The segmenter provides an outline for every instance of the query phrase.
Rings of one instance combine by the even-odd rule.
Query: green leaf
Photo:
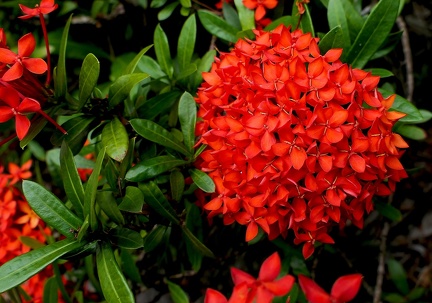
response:
[[[193,203],[185,201],[186,213],[186,226],[201,242],[203,237],[202,218],[200,209]],[[203,256],[199,250],[195,249],[191,242],[192,241],[186,241],[186,245],[188,258],[191,264],[193,269],[197,272],[200,270],[203,258]]]
[[[19,285],[65,254],[70,251],[77,249],[85,245],[85,242],[81,243],[71,239],[65,239],[18,256],[0,266],[0,293]],[[31,181],[23,181],[27,183]]]
[[[197,87],[201,84],[202,80],[202,72],[206,72],[209,71],[216,55],[216,51],[215,50],[211,50],[207,52],[206,52],[199,63],[197,67],[197,71],[194,78],[193,83],[193,88]]]
[[[390,0],[381,0],[374,8],[364,24],[360,32],[346,55],[345,61],[349,63],[356,68],[363,68],[376,51],[378,50],[382,43],[389,34],[396,20],[399,6],[398,1]]]
[[[129,212],[134,213],[141,213],[144,202],[144,198],[143,194],[139,188],[131,186],[127,186],[126,189],[126,193],[122,201],[118,207],[120,210]]]
[[[217,37],[228,41],[233,43],[237,41],[237,30],[229,24],[224,20],[212,12],[205,10],[198,10],[198,15],[201,22],[204,27],[208,32]]]
[[[121,267],[125,275],[133,282],[142,284],[143,283],[141,277],[140,271],[136,265],[135,255],[133,255],[126,249],[122,249],[120,254],[121,262]]]
[[[389,275],[391,279],[397,288],[403,295],[407,295],[409,293],[410,289],[407,279],[407,275],[401,263],[394,259],[391,258],[387,260],[387,266],[389,271]]]
[[[111,243],[122,248],[129,249],[138,249],[143,247],[144,243],[143,239],[140,234],[139,232],[126,228],[117,227],[112,230],[111,230],[109,234],[109,238]]]
[[[180,4],[184,7],[186,8],[190,8],[191,6],[191,0],[179,0]]]
[[[166,0],[152,0],[150,4],[150,7],[153,8],[158,8],[163,6],[168,1]]]
[[[162,225],[156,225],[156,227],[149,233],[148,233],[144,239],[144,249],[146,252],[150,252],[153,250],[162,243],[164,236],[167,231],[167,227]]]
[[[422,115],[423,119],[422,119],[417,123],[424,123],[430,120],[431,118],[432,120],[432,112],[428,110],[423,109],[419,109],[420,114]]]
[[[379,202],[375,204],[375,207],[378,212],[385,217],[393,221],[394,222],[398,222],[402,220],[402,215],[400,211],[396,208],[389,204]]]
[[[161,21],[162,21],[170,17],[175,9],[179,4],[179,2],[174,2],[169,4],[159,11],[158,16],[158,20]]]
[[[145,119],[152,120],[161,114],[168,112],[181,95],[180,91],[174,90],[169,92],[160,94],[146,101],[143,106],[139,108],[140,117]]]
[[[134,182],[138,182],[146,180],[153,178],[162,173],[166,172],[175,167],[187,164],[189,162],[182,160],[178,159],[171,156],[160,156],[153,158],[144,160],[140,162],[131,168],[126,174],[125,179]]]
[[[186,92],[181,96],[178,107],[178,114],[182,132],[183,134],[183,141],[190,154],[193,154],[195,142],[195,130],[197,111],[197,106],[193,96],[190,93]]]
[[[48,121],[42,116],[37,116],[34,121],[32,121],[30,128],[28,132],[24,138],[20,142],[20,147],[23,149],[44,129]]]
[[[182,226],[181,226],[183,233],[186,237],[185,239],[190,242],[195,249],[199,251],[202,255],[213,258],[215,257],[212,251],[203,244],[188,228],[184,225]]]
[[[417,126],[413,125],[409,125],[402,123],[398,123],[394,126],[393,131],[407,138],[415,140],[423,140],[427,138],[427,134],[425,130]]]
[[[98,274],[103,294],[107,302],[112,303],[133,303],[135,302],[133,294],[127,282],[118,265],[111,247],[109,243],[102,242],[96,254],[96,261]]]
[[[92,94],[93,90],[97,83],[99,76],[100,68],[100,64],[98,59],[94,55],[90,53],[85,58],[82,65],[79,76],[79,96],[78,98],[79,102],[77,105],[76,110],[80,110],[85,104]]]
[[[134,74],[129,74],[121,76],[112,84],[110,85],[109,90],[109,103],[112,108],[117,105],[123,101],[128,97],[130,92],[134,86],[138,84],[145,79],[149,77],[149,75],[145,73],[132,73]]]
[[[65,141],[63,141],[60,152],[60,171],[63,183],[64,188],[67,196],[70,202],[71,202],[76,213],[80,218],[84,218],[83,206],[84,196],[84,190],[77,169],[72,152]]]
[[[352,1],[350,0],[342,0],[342,6],[347,17],[348,15],[347,21],[349,30],[350,40],[353,41],[355,40],[362,27],[364,23],[364,20],[362,16],[358,10],[354,7]]]
[[[371,68],[369,69],[365,69],[365,71],[368,71],[372,73],[372,75],[376,76],[380,76],[380,78],[384,78],[394,76],[394,75],[391,71],[381,68]]]
[[[189,76],[195,72],[196,72],[197,68],[197,67],[194,63],[190,63],[192,64],[187,65],[184,69],[180,71],[176,77],[176,79],[177,81],[185,78]]]
[[[88,214],[85,218],[83,223],[80,229],[79,230],[77,237],[77,241],[81,242],[84,237],[87,233],[87,231],[89,227],[89,216]]]
[[[83,222],[83,221],[74,214],[54,195],[39,184],[32,181],[24,180],[23,183],[23,191],[26,198],[33,211],[41,217],[46,223],[54,228],[69,239],[74,237],[73,231],[79,229]]]
[[[245,7],[242,0],[234,0],[234,3],[237,10],[242,30],[246,30],[253,29],[255,28],[255,24],[254,11],[249,9]]]
[[[56,70],[54,80],[55,94],[57,98],[65,97],[68,89],[67,86],[66,63],[66,52],[67,42],[69,30],[73,15],[71,14],[64,28],[60,44],[59,55],[58,60],[58,64],[55,70]]]
[[[116,223],[119,224],[125,224],[125,221],[119,209],[116,201],[113,195],[113,193],[106,188],[104,188],[105,190],[97,192],[96,196],[96,200],[98,204],[100,207],[108,217]]]
[[[46,303],[58,303],[58,287],[57,282],[55,277],[49,277],[45,282],[43,294],[43,302]]]
[[[191,14],[185,22],[181,30],[178,40],[177,53],[177,57],[180,71],[181,71],[190,65],[192,57],[194,50],[197,30],[195,14]]]
[[[171,195],[172,199],[176,201],[180,201],[182,197],[184,189],[185,184],[185,180],[183,174],[178,170],[173,170],[170,175],[170,181]]]
[[[313,29],[312,19],[310,15],[309,9],[307,5],[305,5],[305,10],[304,14],[303,14],[300,22],[299,27],[305,33],[310,32],[313,38],[315,36],[314,27]],[[292,8],[291,20],[293,27],[297,27],[300,16],[296,2],[294,2]]]
[[[188,297],[187,295],[180,286],[168,280],[166,280],[171,297],[173,303],[188,303],[190,302]]]
[[[385,302],[392,303],[405,303],[407,302],[405,298],[401,295],[397,293],[391,293],[384,296],[384,298]]]
[[[423,117],[419,110],[414,106],[414,104],[399,95],[396,95],[396,97],[391,109],[400,112],[407,114],[407,115],[399,120],[399,122],[410,123],[415,123],[423,120]],[[393,94],[393,93],[383,89],[379,89],[379,92],[386,98]]]
[[[130,123],[135,131],[141,136],[150,141],[154,142],[171,149],[178,151],[183,154],[190,157],[191,155],[185,146],[180,142],[169,132],[164,128],[153,122],[149,120],[143,119],[131,119]]]
[[[128,134],[124,126],[116,116],[111,121],[104,126],[102,133],[102,144],[106,149],[106,153],[113,159],[120,162],[124,159],[127,153],[128,149],[129,141]]]
[[[344,42],[344,40],[341,27],[340,26],[336,26],[330,31],[320,40],[318,45],[322,54],[325,54],[328,50],[336,48],[343,48]]]
[[[24,244],[26,246],[30,247],[31,249],[35,249],[40,248],[44,246],[45,246],[45,244],[36,239],[29,236],[20,236],[19,238],[20,242]]]
[[[235,28],[239,31],[243,30],[242,29],[240,22],[238,13],[237,13],[236,9],[233,8],[233,6],[224,1],[223,0],[222,7],[222,11],[224,20],[230,25]]]
[[[208,193],[213,193],[215,190],[215,185],[212,179],[205,173],[204,172],[197,169],[190,169],[189,171],[193,181],[199,188]]]
[[[146,203],[162,216],[170,221],[175,224],[179,224],[180,222],[176,213],[174,209],[164,195],[157,185],[157,184],[152,181],[144,184],[139,184],[140,188],[144,195],[144,199]]]
[[[347,19],[347,16],[342,5],[341,6],[340,0],[330,0],[328,4],[327,19],[328,19],[329,27],[333,29],[337,26],[340,26],[343,39],[343,49],[348,49],[351,44]]]
[[[144,55],[153,45],[149,45],[141,50],[127,66],[123,73],[123,75],[126,75],[134,73],[139,63]]]
[[[148,56],[144,55],[141,59],[138,66],[139,70],[148,74],[149,74],[152,79],[156,79],[167,84],[169,84],[168,76],[162,71],[161,67],[157,61],[152,58]]]
[[[71,150],[74,155],[78,154],[82,148],[87,137],[91,123],[95,120],[93,119],[95,118],[81,115],[71,118],[61,125],[67,132],[67,134],[62,134],[60,131],[56,130],[53,135],[51,139],[51,144],[60,146],[64,140],[66,141]]]
[[[95,204],[96,200],[96,196],[99,178],[100,173],[105,154],[105,148],[102,148],[99,152],[96,162],[95,166],[88,180],[85,188],[84,197],[84,215],[89,217],[89,223],[91,231],[97,230],[98,226],[98,220],[96,216]]]
[[[291,16],[284,16],[272,21],[270,24],[265,27],[265,31],[270,31],[274,29],[281,24],[283,24],[288,27],[288,26],[292,25],[293,20]]]
[[[174,68],[173,67],[168,39],[165,33],[158,23],[154,32],[154,40],[155,50],[157,61],[163,71],[167,74],[170,79],[172,78]]]

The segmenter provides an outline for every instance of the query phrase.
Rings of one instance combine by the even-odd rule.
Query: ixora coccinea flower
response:
[[[317,45],[318,39],[300,30],[293,31],[282,25],[270,32],[255,30],[256,40],[239,40],[230,53],[221,53],[220,58],[216,58],[210,72],[202,74],[204,81],[197,93],[196,101],[199,105],[199,120],[196,131],[200,143],[208,146],[196,162],[197,167],[208,174],[215,181],[216,191],[210,198],[201,199],[202,206],[209,214],[209,218],[222,214],[225,224],[239,223],[246,226],[246,241],[254,240],[260,227],[272,240],[281,235],[286,238],[289,230],[293,231],[296,244],[304,243],[303,254],[306,259],[313,253],[315,242],[333,243],[333,239],[328,235],[329,227],[339,224],[342,228],[348,219],[361,229],[364,215],[374,209],[372,199],[375,195],[385,196],[394,191],[396,182],[407,175],[399,160],[402,154],[400,149],[408,147],[400,135],[392,132],[392,126],[405,114],[390,110],[396,96],[384,98],[377,89],[379,78],[366,71],[354,68],[340,61],[341,49],[332,49],[322,55]]]
[[[44,14],[48,14],[57,9],[58,5],[57,3],[56,5],[54,0],[43,0],[33,8],[28,7],[22,4],[19,4],[19,6],[22,11],[25,15],[18,17],[19,18],[24,19],[28,19],[34,17],[39,17],[39,16]]]

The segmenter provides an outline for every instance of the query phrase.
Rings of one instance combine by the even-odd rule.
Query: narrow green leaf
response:
[[[174,209],[164,195],[157,185],[154,181],[147,183],[143,184],[139,184],[140,188],[144,195],[144,199],[146,203],[162,216],[166,218],[170,221],[175,224],[179,224],[180,222],[176,213]]]
[[[284,16],[272,21],[270,24],[265,27],[265,31],[270,31],[274,29],[281,24],[283,24],[288,27],[288,26],[292,25],[293,21],[292,17],[290,16]]]
[[[194,88],[199,86],[202,81],[202,72],[205,72],[209,71],[216,55],[216,51],[215,50],[211,50],[207,52],[206,52],[200,61],[197,67],[197,71],[193,80],[193,86]]]
[[[181,95],[181,94],[178,90],[174,90],[164,93],[160,94],[146,101],[138,110],[141,118],[145,119],[152,120],[161,114],[166,113],[170,110]]]
[[[350,16],[347,19],[348,26],[349,32],[350,40],[353,41],[355,40],[359,32],[360,32],[365,21],[362,16],[360,11],[355,8],[351,0],[341,0],[343,9],[344,9],[346,16]]]
[[[213,258],[215,257],[212,251],[203,244],[185,225],[181,226],[183,232],[186,237],[185,239],[191,243],[195,249],[196,249],[200,252],[205,256]]]
[[[168,76],[162,71],[161,67],[157,61],[152,58],[148,56],[144,55],[141,59],[140,63],[139,61],[138,69],[143,72],[149,74],[152,79],[158,80],[167,84],[169,84]]]
[[[24,138],[20,142],[20,146],[23,150],[30,142],[35,142],[33,141],[32,141],[45,127],[48,121],[42,116],[37,116],[34,121],[32,121],[30,128],[28,132]],[[49,115],[51,114],[46,113]]]
[[[102,242],[96,254],[96,261],[98,274],[103,294],[107,302],[112,303],[133,303],[135,302],[133,294],[125,278],[118,265],[111,247],[109,243]]]
[[[154,34],[154,38],[155,52],[157,60],[161,68],[168,76],[171,80],[173,73],[173,67],[168,39],[165,33],[159,23],[155,29]]]
[[[424,123],[430,120],[431,118],[432,120],[432,112],[428,110],[424,109],[419,109],[419,111],[422,116],[422,119],[417,123]]]
[[[184,145],[175,138],[172,134],[162,127],[155,123],[149,120],[143,119],[131,119],[130,123],[135,131],[141,136],[150,141],[157,143],[161,145],[175,150],[187,156],[191,156],[190,152],[187,149]]]
[[[93,90],[97,83],[99,77],[100,69],[100,64],[98,59],[94,55],[90,53],[85,58],[82,65],[79,76],[79,95],[78,97],[79,103],[76,110],[80,110],[85,104],[92,94]]]
[[[109,103],[112,108],[117,105],[123,101],[128,97],[130,92],[133,87],[145,79],[149,77],[149,75],[145,73],[132,73],[134,74],[129,74],[121,76],[112,84],[110,85],[109,90]]]
[[[127,66],[125,70],[123,71],[123,75],[126,75],[134,73],[139,63],[144,55],[153,45],[149,45],[141,50]]]
[[[224,20],[230,25],[240,31],[242,30],[242,27],[240,23],[239,16],[236,9],[231,5],[224,1],[223,0],[222,8],[222,12]]]
[[[409,293],[410,289],[409,285],[408,284],[407,275],[401,263],[394,259],[391,258],[387,260],[387,266],[389,271],[389,275],[391,279],[397,288],[403,295],[407,295]]]
[[[185,22],[181,30],[178,40],[177,53],[177,57],[180,71],[181,71],[191,64],[192,57],[194,50],[197,30],[195,14],[191,14]]]
[[[179,2],[174,2],[169,4],[159,11],[158,16],[158,20],[161,21],[165,20],[171,16],[175,9],[179,4]]]
[[[80,229],[79,230],[77,237],[77,241],[81,242],[84,238],[87,233],[87,231],[89,227],[89,216],[88,214],[85,218],[83,223]]]
[[[16,257],[0,266],[0,293],[19,285],[65,254],[86,244],[87,243],[80,243],[71,239],[65,239],[29,252]]]
[[[109,232],[109,237],[111,244],[127,249],[138,249],[143,247],[144,242],[139,232],[126,228],[117,227]]]
[[[402,220],[402,215],[400,211],[396,208],[389,204],[383,203],[376,203],[375,206],[376,210],[382,215],[387,218],[395,222],[398,222]]]
[[[127,276],[132,282],[139,283],[143,284],[141,277],[140,270],[136,264],[136,257],[134,253],[134,255],[126,249],[122,249],[120,254],[121,262],[121,267],[126,277]]]
[[[394,76],[394,74],[390,71],[386,69],[380,68],[371,68],[369,69],[365,69],[365,71],[369,71],[375,76],[379,76],[380,78],[384,78]]]
[[[249,9],[245,7],[242,0],[234,0],[234,3],[237,10],[242,30],[246,30],[253,29],[255,28],[255,24],[254,11]]]
[[[204,27],[208,32],[217,37],[222,39],[233,43],[237,41],[237,30],[229,24],[224,20],[212,12],[205,10],[198,10],[198,15],[201,22]]]
[[[191,0],[179,0],[180,4],[184,7],[186,8],[190,8],[191,6]]]
[[[158,225],[149,233],[148,233],[144,239],[144,249],[146,252],[150,252],[153,250],[162,243],[164,236],[167,231],[167,227],[162,225]]]
[[[328,19],[329,27],[332,29],[336,27],[336,26],[340,26],[344,44],[343,45],[343,49],[348,49],[351,44],[347,19],[347,16],[342,5],[341,6],[340,0],[330,0],[328,4],[327,19]]]
[[[168,1],[166,0],[152,0],[150,4],[150,7],[153,8],[158,8],[163,6]]]
[[[314,28],[312,23],[312,19],[307,5],[305,5],[305,10],[304,14],[303,14],[300,22],[299,27],[305,33],[310,32],[313,38],[315,35]],[[298,24],[300,17],[300,16],[296,2],[294,2],[292,8],[291,21],[294,28],[296,28]]]
[[[127,186],[126,189],[126,193],[122,201],[118,207],[120,210],[135,213],[141,213],[144,202],[144,198],[143,194],[139,188],[131,186]]]
[[[43,294],[43,302],[46,303],[58,303],[58,287],[57,282],[55,277],[49,277],[45,282]]]
[[[212,179],[205,173],[197,169],[190,169],[189,171],[192,178],[192,179],[197,186],[204,191],[209,193],[213,193],[215,190],[215,185]]]
[[[106,153],[113,159],[119,162],[121,162],[127,154],[129,142],[128,134],[124,126],[116,116],[110,122],[105,125],[102,131],[102,144],[106,149]]]
[[[378,50],[382,43],[389,34],[395,22],[399,6],[398,1],[390,0],[380,0],[368,17],[356,39],[349,50],[345,59],[349,63],[356,68],[363,68],[376,51]]]
[[[181,96],[178,107],[178,114],[182,132],[183,134],[183,141],[190,154],[192,154],[194,150],[195,140],[195,130],[197,111],[197,106],[193,96],[190,93],[186,92]]]
[[[192,64],[187,65],[184,69],[180,71],[176,77],[176,81],[181,80],[191,75],[195,72],[197,71],[197,67],[194,63],[190,63]]]
[[[84,190],[77,169],[72,152],[65,141],[63,141],[60,152],[60,171],[63,183],[64,188],[67,196],[70,202],[71,202],[76,213],[80,218],[84,218],[83,206],[84,196]]]
[[[160,156],[153,158],[144,160],[140,162],[131,168],[126,174],[125,179],[134,182],[138,182],[146,180],[153,178],[162,173],[166,172],[175,167],[187,164],[189,162],[182,160],[178,159],[171,156]]]
[[[95,204],[96,200],[96,196],[99,178],[100,173],[102,166],[103,161],[105,154],[105,148],[102,148],[99,152],[96,162],[95,166],[88,180],[85,188],[84,197],[84,215],[89,217],[89,223],[91,231],[97,230],[98,226],[98,220],[96,216]]]
[[[126,223],[119,209],[116,201],[111,191],[108,191],[106,187],[105,190],[97,192],[96,196],[96,200],[98,204],[100,207],[108,217],[116,223],[121,225]]]
[[[344,43],[343,38],[342,30],[340,26],[336,26],[330,31],[320,40],[318,45],[322,54],[324,54],[329,50],[335,48],[343,48]]]
[[[34,238],[27,236],[20,236],[19,238],[20,242],[29,247],[32,249],[37,249],[42,247],[46,245],[45,244]]]
[[[57,98],[61,98],[65,97],[68,88],[67,87],[66,63],[66,52],[67,42],[69,30],[73,15],[71,14],[64,28],[60,44],[58,62],[56,69],[54,80],[55,94]]]
[[[79,229],[83,222],[83,221],[73,213],[55,196],[53,194],[37,183],[27,180],[23,180],[23,191],[26,198],[33,211],[41,217],[46,223],[54,228],[68,238],[74,238],[74,231]]]
[[[423,117],[419,110],[411,102],[399,95],[396,95],[396,97],[391,109],[397,111],[407,114],[407,115],[399,120],[400,122],[409,123],[416,123],[423,120]],[[393,93],[383,89],[379,89],[379,92],[386,98],[393,94]]]
[[[180,201],[182,197],[184,189],[185,184],[185,180],[183,174],[178,170],[173,170],[170,175],[170,181],[171,195],[172,199],[176,201]]]
[[[188,297],[187,295],[180,286],[168,280],[166,280],[171,297],[172,301],[175,303],[188,303],[190,302]]]
[[[407,138],[415,140],[423,140],[427,138],[427,134],[425,130],[417,126],[401,123],[397,123],[393,129],[393,131]]]

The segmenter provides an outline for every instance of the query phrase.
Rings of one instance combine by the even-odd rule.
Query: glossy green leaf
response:
[[[266,31],[270,31],[274,29],[281,24],[283,24],[288,27],[288,26],[292,25],[293,20],[291,16],[284,16],[279,18],[275,20],[274,20],[268,25],[265,28]]]
[[[163,6],[168,1],[166,0],[152,0],[150,3],[150,7],[153,8],[158,8]]]
[[[208,193],[213,193],[215,190],[215,185],[212,179],[204,172],[197,169],[190,169],[189,171],[193,181],[199,188]]]
[[[98,274],[102,291],[106,301],[110,303],[135,303],[134,296],[125,278],[118,265],[110,244],[102,242],[96,254],[96,261]]]
[[[382,43],[389,34],[395,22],[399,6],[398,1],[390,0],[380,0],[366,20],[359,34],[349,50],[345,59],[346,61],[356,68],[363,68],[377,50],[378,50]]]
[[[58,287],[57,282],[55,277],[50,277],[45,281],[43,295],[43,302],[46,303],[58,303]]]
[[[255,28],[255,24],[254,11],[249,9],[245,7],[242,0],[234,0],[234,3],[237,10],[242,30],[254,29]]]
[[[111,107],[113,107],[124,101],[128,97],[130,92],[134,86],[138,84],[145,79],[149,77],[149,75],[145,73],[135,73],[131,74],[124,75],[118,78],[114,83],[110,85],[109,90],[109,103]]]
[[[190,154],[192,154],[194,150],[195,140],[195,130],[197,111],[197,106],[193,96],[190,93],[186,92],[181,96],[178,107],[178,115],[183,135],[183,141]]]
[[[194,248],[200,252],[201,252],[202,255],[213,258],[215,257],[212,251],[203,244],[187,227],[183,225],[182,228],[183,234],[185,235],[185,239],[191,243]]]
[[[239,16],[236,9],[231,5],[224,1],[223,0],[222,7],[222,12],[224,20],[231,26],[235,28],[239,31],[241,31],[242,27],[240,23]]]
[[[347,17],[347,20],[349,31],[350,40],[353,41],[355,40],[359,32],[360,32],[365,21],[362,16],[360,12],[354,6],[351,0],[341,0],[342,3],[341,3]]]
[[[35,249],[40,248],[44,246],[45,246],[45,244],[34,238],[29,236],[20,236],[19,238],[20,242],[24,244],[26,246],[30,247],[31,249]]]
[[[144,239],[144,249],[146,252],[150,252],[160,245],[162,243],[164,236],[167,231],[167,227],[162,225],[158,225],[149,233],[148,233]]]
[[[386,203],[382,203],[380,202],[375,204],[375,207],[378,212],[385,217],[393,221],[394,222],[398,222],[402,220],[402,215],[400,211],[392,205]]]
[[[342,30],[340,26],[336,26],[330,31],[320,40],[318,45],[322,54],[325,54],[328,50],[336,48],[343,48],[344,42],[343,37]]]
[[[415,123],[423,120],[423,117],[419,110],[414,106],[414,104],[397,94],[394,102],[391,108],[393,110],[395,110],[406,114],[407,115],[399,120],[400,122],[409,123]],[[386,98],[393,94],[392,93],[388,91],[383,89],[379,89],[379,92]]]
[[[180,4],[184,7],[186,8],[190,8],[191,6],[191,0],[179,0]]]
[[[100,68],[100,64],[98,59],[94,55],[90,53],[85,58],[82,65],[79,76],[79,94],[78,98],[79,102],[76,109],[79,110],[83,107],[92,94],[93,90],[97,83],[99,76]]]
[[[72,239],[65,239],[18,256],[0,266],[0,293],[19,285],[65,254],[86,244],[85,242],[80,243]]]
[[[207,52],[206,52],[200,61],[197,67],[197,71],[194,78],[193,82],[193,86],[194,88],[200,85],[202,81],[202,72],[206,72],[209,71],[216,55],[216,51],[215,50],[211,50]]]
[[[192,63],[188,65],[184,68],[184,69],[180,71],[176,77],[176,80],[181,80],[193,74],[197,70],[197,66],[193,63]]]
[[[176,201],[180,201],[182,197],[184,189],[185,183],[185,179],[181,171],[177,170],[173,170],[170,175],[170,181],[171,195],[172,199]]]
[[[389,273],[390,278],[399,291],[404,295],[408,294],[410,290],[410,288],[408,284],[407,275],[401,263],[394,259],[390,258],[388,258],[386,264],[387,262],[387,266]]]
[[[71,118],[61,125],[67,132],[67,134],[62,134],[60,131],[56,130],[51,139],[52,144],[60,146],[64,140],[66,141],[71,150],[74,155],[78,154],[82,148],[87,137],[91,123],[95,120],[93,119],[95,118],[82,115]]]
[[[161,81],[167,84],[169,84],[169,82],[167,74],[163,71],[162,71],[161,67],[158,62],[151,57],[144,55],[141,59],[138,66],[139,70],[145,73],[149,74],[152,79],[156,79]]]
[[[160,94],[146,101],[143,106],[141,106],[138,110],[140,114],[140,117],[145,119],[152,120],[161,114],[166,113],[170,110],[181,95],[180,91],[174,90],[169,92]]]
[[[111,244],[127,249],[138,249],[143,247],[143,245],[144,241],[139,232],[126,228],[117,227],[109,232],[109,237]]]
[[[306,5],[304,6],[305,10],[304,14],[303,14],[300,22],[299,27],[305,33],[310,32],[313,38],[315,34],[311,16],[307,5]],[[292,8],[291,21],[294,29],[297,27],[300,16],[296,2],[294,2]]]
[[[129,212],[134,213],[140,213],[144,204],[144,198],[143,194],[139,188],[131,186],[127,186],[129,187],[126,187],[126,193],[122,201],[119,205],[118,207],[120,210]]]
[[[116,161],[121,162],[126,155],[128,150],[129,142],[128,134],[124,125],[120,121],[116,116],[110,122],[105,125],[102,131],[102,144],[106,149],[106,154]]]
[[[134,73],[139,63],[144,55],[153,45],[149,45],[141,50],[127,66],[123,73],[123,75],[126,75]]]
[[[198,15],[201,22],[204,27],[208,32],[217,37],[228,41],[233,43],[237,41],[237,30],[229,24],[224,20],[212,12],[205,10],[198,10]]]
[[[167,5],[159,11],[158,16],[158,20],[161,21],[165,20],[171,16],[175,9],[179,4],[179,2],[174,2]]]
[[[98,226],[98,221],[95,208],[96,196],[99,179],[99,177],[101,170],[105,154],[105,148],[102,148],[99,152],[96,162],[95,166],[88,180],[85,188],[84,197],[84,215],[89,217],[89,223],[91,231],[97,230]]]
[[[175,158],[171,156],[160,156],[153,158],[144,160],[138,163],[129,170],[126,174],[125,179],[134,182],[138,182],[146,180],[153,178],[162,173],[166,172],[175,167],[184,165],[189,162]]]
[[[190,302],[188,297],[187,295],[180,286],[168,280],[166,280],[171,297],[173,303],[188,303]]]
[[[128,147],[128,152],[127,152],[125,157],[119,167],[119,171],[118,178],[122,180],[125,176],[126,172],[133,166],[135,159],[135,147],[136,137],[134,137],[129,140]]]
[[[375,76],[379,76],[380,78],[384,78],[394,76],[394,74],[390,71],[386,69],[380,68],[372,68],[370,69],[366,69],[364,70],[369,71]]]
[[[407,138],[415,140],[423,140],[427,138],[428,136],[425,130],[415,125],[411,125],[402,123],[397,123],[393,129],[393,131]]]
[[[64,28],[60,44],[59,55],[55,74],[54,78],[54,82],[55,94],[57,98],[63,98],[66,94],[68,89],[67,85],[66,64],[66,50],[69,30],[73,15],[71,14]]]
[[[62,144],[60,152],[60,171],[63,183],[64,188],[67,196],[69,200],[72,204],[73,208],[76,213],[80,218],[84,218],[83,206],[84,200],[84,190],[77,169],[74,158],[72,152],[65,141]]]
[[[134,255],[126,249],[122,249],[120,254],[121,262],[121,266],[122,270],[126,277],[128,277],[132,282],[139,283],[143,284],[141,277],[140,270],[136,264],[136,256]]]
[[[431,118],[432,120],[432,112],[428,110],[423,109],[419,109],[419,111],[422,116],[422,119],[417,123],[424,123],[430,120]]]
[[[46,223],[54,228],[68,238],[74,238],[74,231],[79,229],[83,222],[83,221],[73,213],[55,196],[41,185],[32,181],[24,180],[23,183],[23,191],[26,198],[33,211],[41,217]]]
[[[131,119],[130,123],[135,131],[141,136],[150,141],[157,143],[161,145],[175,150],[187,156],[190,156],[190,153],[184,145],[175,138],[172,134],[162,127],[152,121],[144,119]]]
[[[328,4],[327,19],[328,19],[329,27],[332,29],[336,27],[336,26],[340,26],[343,39],[343,48],[348,49],[351,44],[347,19],[348,19],[343,7],[340,2],[340,0],[330,0]]]
[[[19,143],[21,148],[24,149],[30,142],[34,142],[32,140],[44,129],[48,122],[43,116],[38,116],[40,117],[36,117],[34,121],[32,121],[30,128],[28,132],[24,138]]]
[[[111,191],[107,191],[109,189],[104,187],[104,191],[98,191],[96,195],[96,200],[98,204],[100,207],[108,217],[116,223],[121,225],[126,223],[118,207],[116,200],[113,195]]]
[[[168,39],[165,33],[158,23],[154,32],[154,40],[155,52],[157,60],[161,68],[168,76],[171,80],[173,73],[173,67]]]
[[[79,230],[77,237],[76,236],[77,241],[81,242],[85,237],[87,233],[87,231],[89,227],[89,216],[88,214],[85,218],[81,227]]]
[[[171,205],[158,186],[155,182],[151,181],[151,182],[139,185],[144,195],[144,199],[146,203],[158,213],[162,216],[170,221],[175,224],[179,224],[180,222],[176,213],[174,209]]]
[[[197,30],[195,14],[191,14],[185,22],[182,28],[178,39],[177,52],[177,58],[179,66],[179,70],[181,71],[190,65],[192,57],[194,50]]]

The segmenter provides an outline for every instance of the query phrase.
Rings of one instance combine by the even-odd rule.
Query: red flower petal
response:
[[[241,270],[234,267],[233,266],[230,270],[232,279],[234,283],[234,285],[239,285],[243,283],[246,283],[249,287],[253,285],[255,282],[256,281],[254,277],[247,273]]]
[[[301,288],[305,294],[307,299],[310,303],[331,303],[331,299],[329,294],[328,294],[318,285],[311,279],[305,276],[300,274],[298,277],[299,279],[299,283]]]
[[[219,292],[219,291],[209,288],[206,291],[204,302],[205,303],[226,303],[228,302],[224,295]]]
[[[20,98],[18,92],[11,88],[1,86],[0,89],[0,100],[7,104],[9,107],[16,108],[19,106],[20,102]]]
[[[21,77],[23,73],[23,69],[22,65],[18,62],[16,62],[10,69],[6,71],[2,77],[3,80],[6,81],[12,81],[17,79]]]
[[[272,293],[276,296],[283,296],[287,294],[291,289],[295,281],[294,277],[290,275],[286,275],[279,279],[277,281],[264,283],[265,287]]]
[[[6,48],[0,48],[0,62],[2,62],[7,64],[11,64],[15,62],[17,57],[17,55],[13,52],[10,50]]]
[[[29,119],[26,116],[18,114],[15,117],[15,124],[17,136],[20,139],[18,140],[22,140],[28,132],[28,131],[30,127],[30,123]]]
[[[298,170],[299,170],[302,168],[305,161],[307,157],[307,155],[303,148],[294,147],[291,151],[290,156],[291,161],[294,168]]]
[[[25,68],[29,71],[35,74],[41,74],[47,71],[47,64],[43,59],[39,58],[25,58],[27,59],[23,59],[22,62]]]
[[[259,273],[258,279],[262,281],[272,281],[277,278],[280,272],[281,268],[281,261],[279,256],[277,252],[275,252],[264,261],[261,266]]]
[[[18,41],[18,55],[21,57],[29,57],[35,49],[36,43],[35,39],[31,33],[28,33],[20,38]]]
[[[350,275],[346,275],[339,278],[335,282],[331,290],[331,296],[336,299],[340,302],[348,302],[352,300],[357,294],[360,288],[362,279],[362,274],[352,274]]]
[[[25,114],[30,113],[34,113],[40,110],[41,108],[40,103],[37,101],[31,98],[24,98],[17,108],[17,112]]]
[[[14,117],[15,114],[14,113],[10,107],[4,106],[0,106],[0,123],[2,123],[7,121]]]
[[[352,154],[349,159],[350,166],[354,169],[353,170],[359,173],[363,173],[365,171],[366,167],[366,160],[362,157],[357,154]]]

